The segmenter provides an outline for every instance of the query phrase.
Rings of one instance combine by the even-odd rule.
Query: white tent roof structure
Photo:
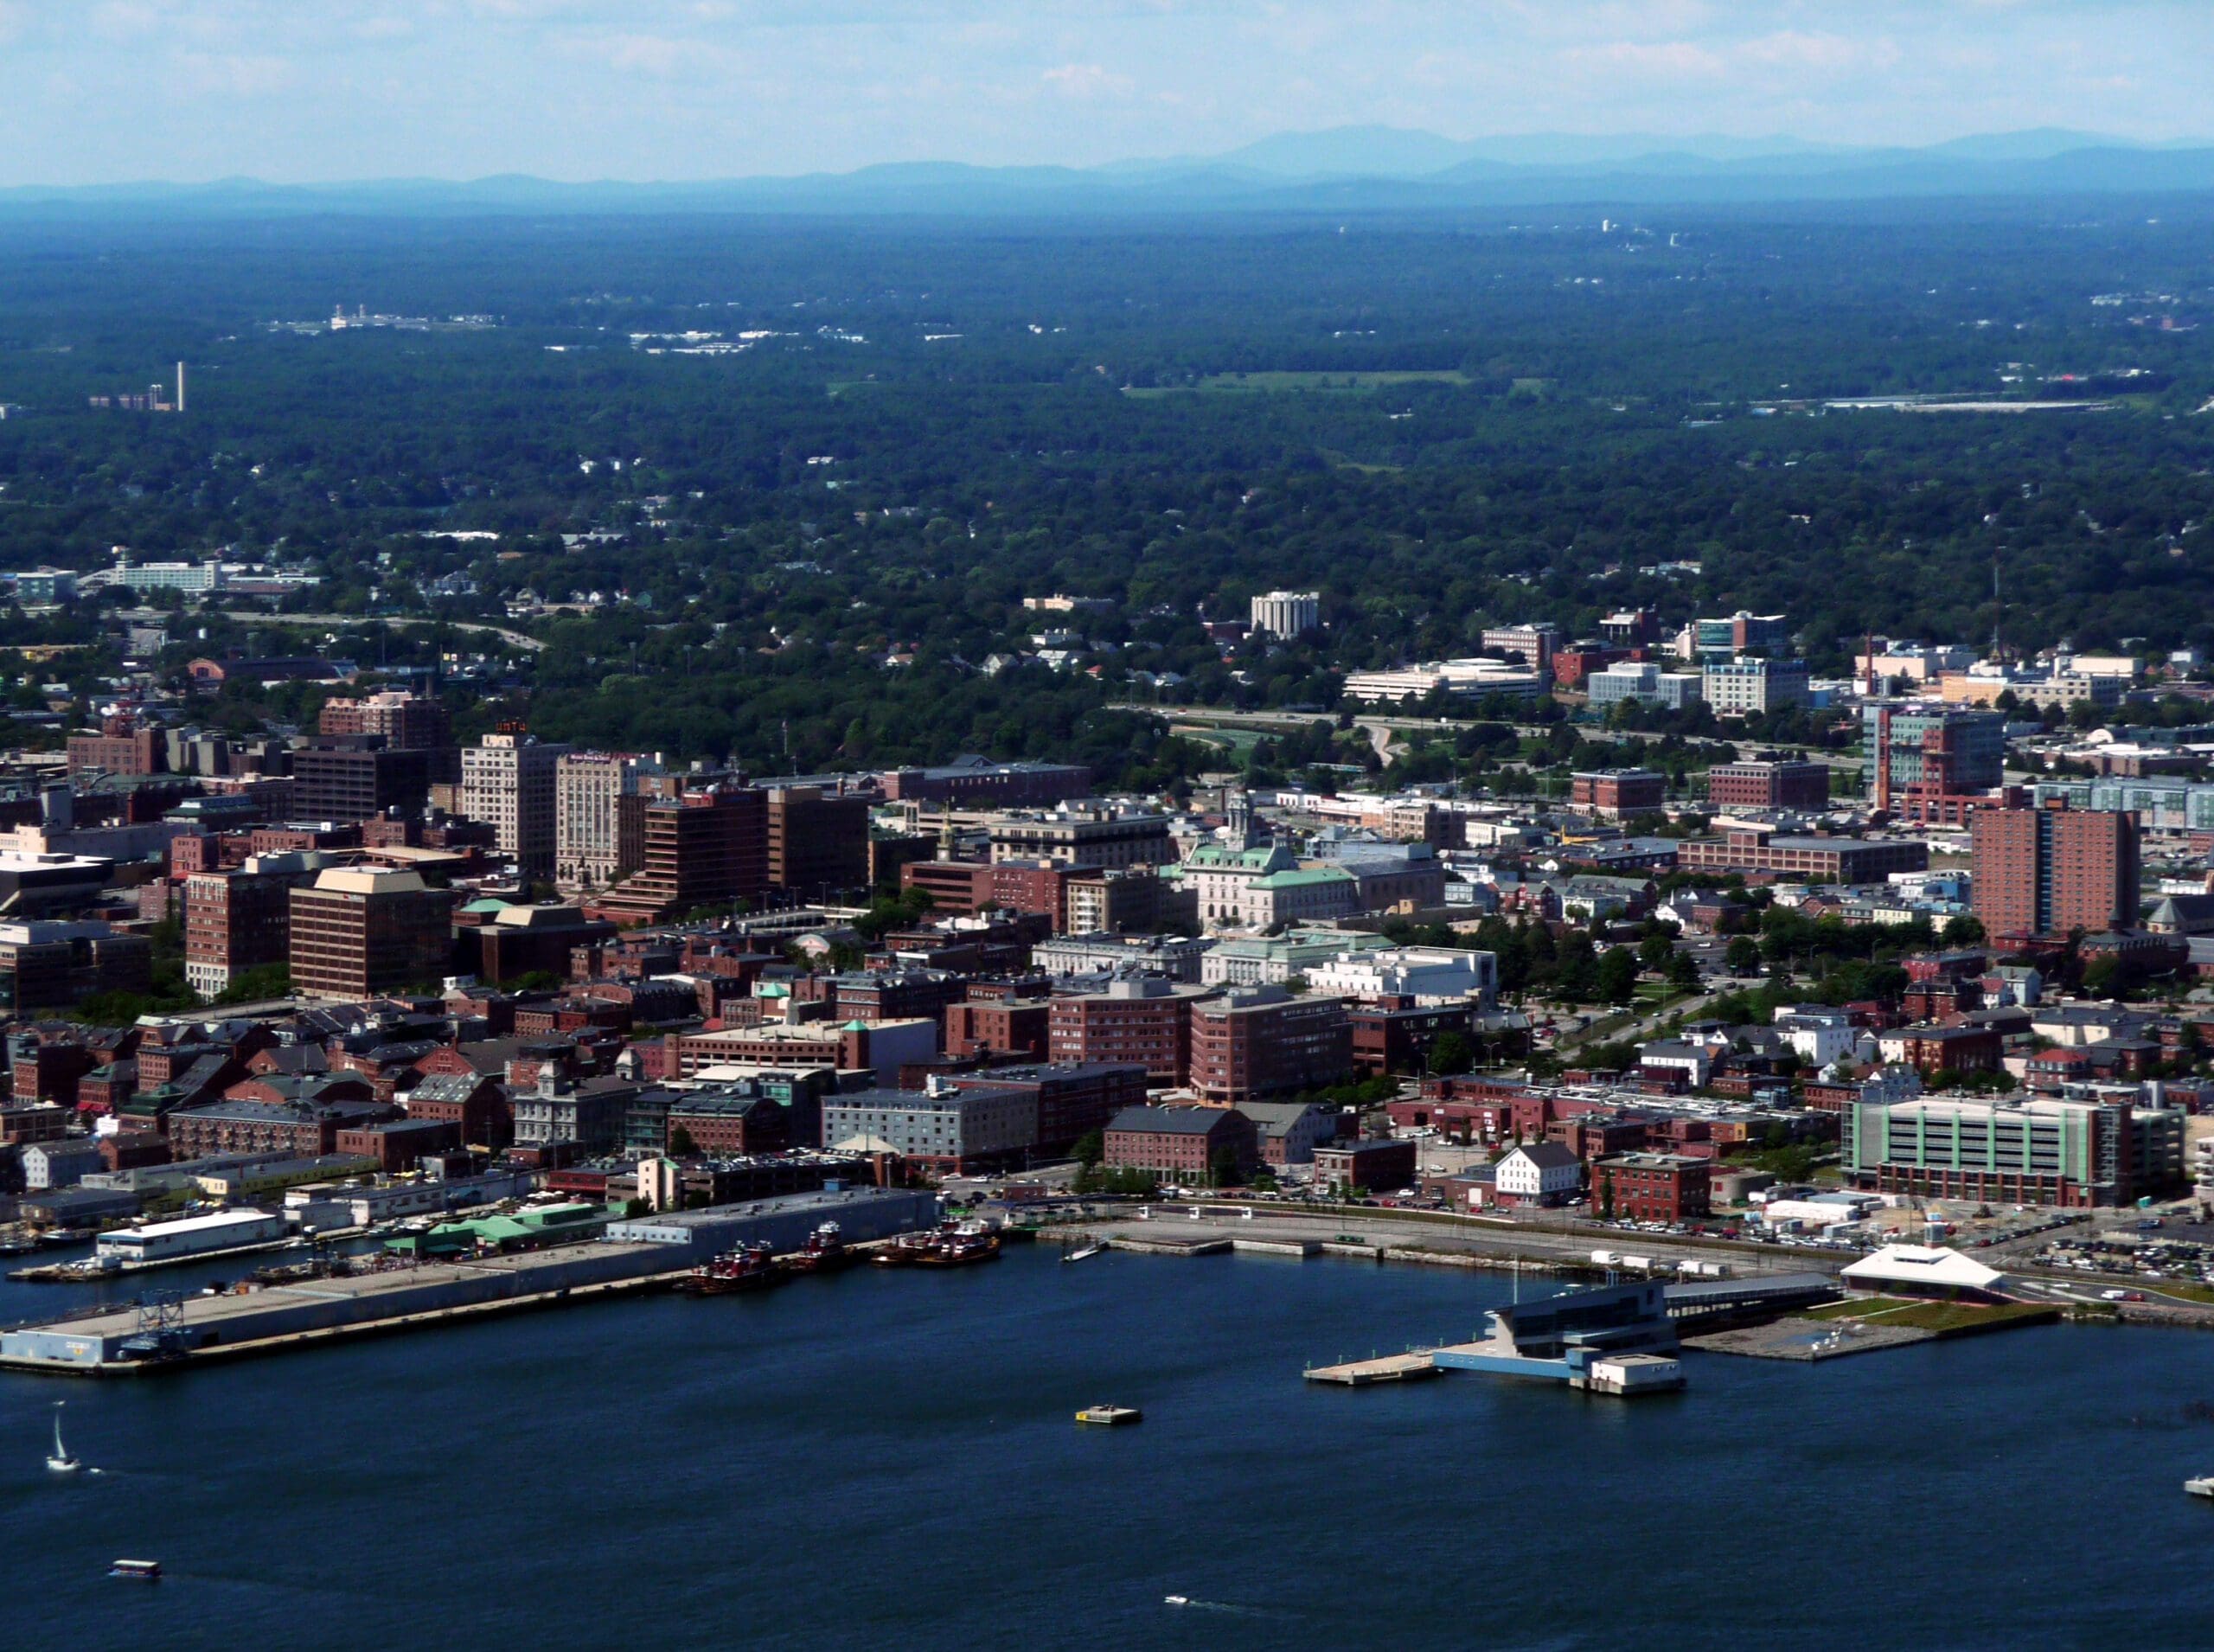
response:
[[[1851,1287],[1878,1290],[1889,1285],[1914,1284],[1948,1290],[1992,1290],[2001,1284],[2004,1275],[1954,1250],[1891,1244],[1844,1268],[1841,1277]]]

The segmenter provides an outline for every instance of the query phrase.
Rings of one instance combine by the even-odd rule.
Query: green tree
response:
[[[1752,975],[1758,971],[1762,959],[1760,944],[1749,937],[1738,936],[1731,940],[1725,952],[1725,964],[1731,974],[1738,976]]]
[[[1095,1130],[1078,1138],[1072,1149],[1072,1156],[1078,1163],[1088,1169],[1098,1166],[1104,1159],[1104,1131]]]
[[[1428,1066],[1430,1073],[1445,1075],[1465,1073],[1473,1064],[1473,1052],[1466,1037],[1456,1030],[1448,1029],[1439,1034],[1430,1046],[1428,1056]]]
[[[1617,946],[1609,950],[1600,957],[1597,967],[1597,995],[1609,1003],[1625,1004],[1634,999],[1640,971],[1635,951],[1626,946]]]
[[[1941,931],[1941,941],[1946,947],[1971,947],[1982,944],[1987,937],[1985,927],[1980,919],[1972,913],[1961,913],[1948,919]]]
[[[278,963],[251,967],[233,975],[228,983],[212,1002],[219,1005],[256,1002],[285,997],[291,995],[291,984],[288,964]]]
[[[669,1154],[672,1157],[681,1159],[697,1156],[699,1153],[698,1144],[688,1128],[679,1124],[669,1132],[668,1146]]]
[[[1670,989],[1682,992],[1697,992],[1702,984],[1697,962],[1688,953],[1674,953],[1668,961],[1667,974]]]

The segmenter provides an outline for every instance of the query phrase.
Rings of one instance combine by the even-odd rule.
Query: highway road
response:
[[[423,616],[388,615],[281,614],[257,623],[273,624],[320,624],[338,628],[381,624],[393,629],[442,624],[454,631],[491,635],[515,647],[531,652],[542,650],[547,644],[518,631],[480,622],[442,620]]]
[[[1339,714],[1334,709],[1306,712],[1245,711],[1198,705],[1170,705],[1135,701],[1116,703],[1111,708],[1156,715],[1168,720],[1212,724],[1224,727],[1269,730],[1304,728],[1319,720],[1334,724]],[[1478,718],[1426,718],[1358,712],[1353,720],[1360,727],[1413,733],[1446,733],[1481,725],[1494,725],[1502,720]],[[1509,721],[1507,725],[1523,736],[1550,734],[1558,725]],[[1657,741],[1663,736],[1638,731],[1610,731],[1608,737],[1626,741]],[[1733,744],[1724,738],[1712,736],[1684,736],[1685,744],[1694,746],[1720,746]]]

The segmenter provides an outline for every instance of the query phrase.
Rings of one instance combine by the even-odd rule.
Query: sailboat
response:
[[[64,1443],[61,1427],[60,1414],[63,1401],[55,1401],[54,1407],[53,1450],[46,1458],[48,1469],[59,1472],[75,1472],[82,1467],[80,1461],[68,1452]]]

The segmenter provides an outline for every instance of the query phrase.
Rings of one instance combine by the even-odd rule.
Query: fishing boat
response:
[[[852,1265],[859,1258],[843,1241],[839,1223],[826,1220],[812,1233],[801,1251],[787,1259],[790,1268],[798,1273],[825,1273],[839,1271]]]
[[[1065,1265],[1083,1261],[1101,1253],[1108,1248],[1104,1243],[1092,1240],[1065,1253],[1061,1259]]]
[[[76,1472],[82,1467],[80,1461],[68,1452],[64,1444],[61,1424],[61,1408],[65,1402],[56,1400],[54,1404],[53,1449],[45,1460],[48,1470],[58,1472]]]
[[[726,1295],[765,1290],[785,1281],[790,1276],[774,1266],[771,1246],[764,1241],[741,1245],[695,1266],[675,1287],[680,1293],[695,1296]]]
[[[2214,1475],[2187,1479],[2183,1484],[2187,1495],[2214,1499]]]
[[[158,1582],[162,1577],[160,1561],[150,1559],[118,1559],[112,1562],[108,1576],[113,1578],[152,1582]]]

